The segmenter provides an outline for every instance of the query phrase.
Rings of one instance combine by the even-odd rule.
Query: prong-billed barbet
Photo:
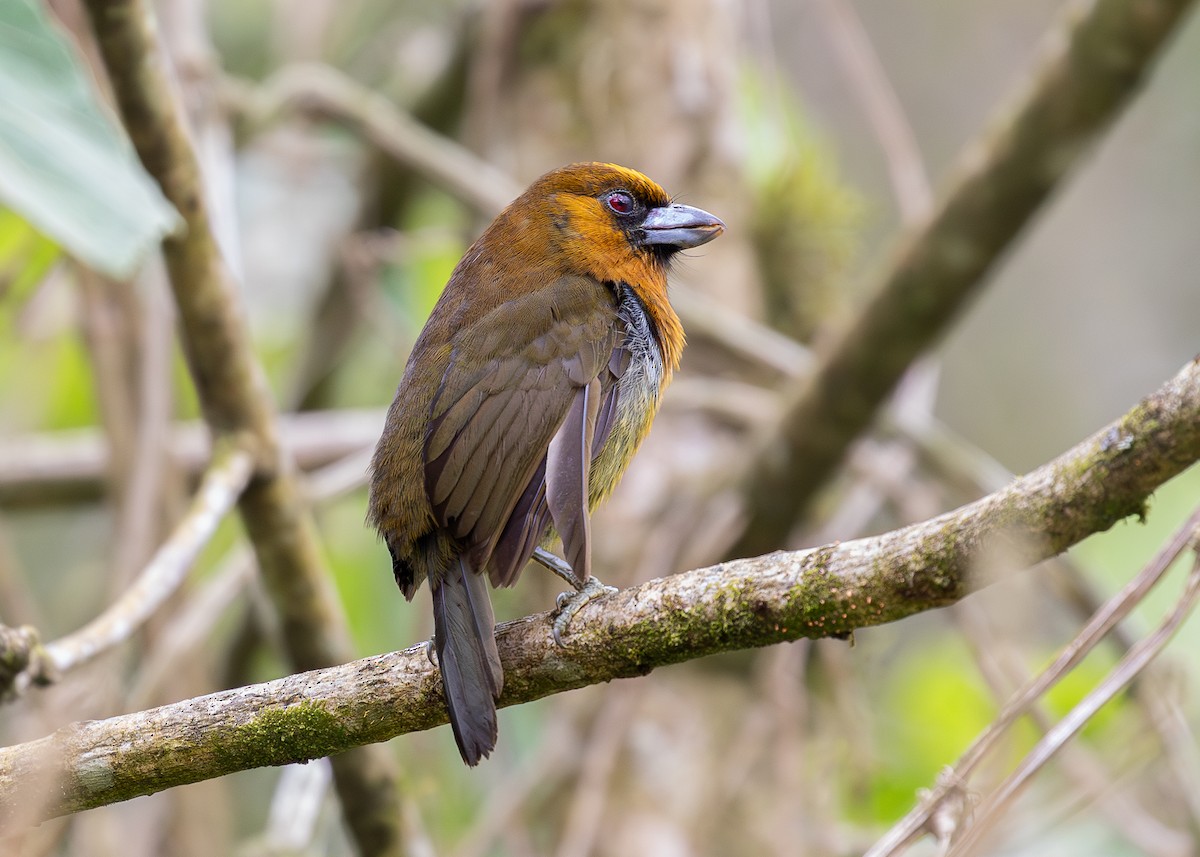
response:
[[[590,511],[612,491],[649,429],[663,389],[678,364],[685,338],[667,296],[667,271],[675,253],[711,241],[725,229],[721,220],[702,210],[673,202],[661,187],[637,171],[609,164],[580,162],[541,176],[495,219],[459,262],[414,346],[373,458],[369,516],[391,552],[395,580],[408,600],[426,578],[432,589],[435,647],[451,725],[464,762],[474,765],[493,750],[497,736],[496,704],[504,683],[487,584],[511,586],[534,553],[558,535],[577,590],[592,595]]]

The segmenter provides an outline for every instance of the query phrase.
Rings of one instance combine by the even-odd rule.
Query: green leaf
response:
[[[111,276],[127,278],[164,234],[178,227],[181,219],[137,161],[127,139],[99,105],[76,56],[33,0],[6,0],[0,4],[0,200],[85,263]]]

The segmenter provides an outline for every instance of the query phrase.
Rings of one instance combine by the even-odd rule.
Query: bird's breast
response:
[[[593,460],[590,478],[589,505],[593,508],[612,491],[649,430],[659,404],[661,392],[669,376],[656,331],[643,303],[629,287],[623,284],[618,287],[618,318],[624,329],[623,348],[630,354],[629,365],[618,380],[617,406],[610,435]]]

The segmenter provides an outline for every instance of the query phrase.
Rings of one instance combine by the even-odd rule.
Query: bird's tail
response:
[[[462,556],[453,560],[442,576],[430,576],[433,601],[435,644],[449,717],[462,758],[469,766],[474,766],[494,748],[498,735],[496,702],[503,687],[503,675],[494,633],[494,616],[487,587],[487,577],[471,569]]]

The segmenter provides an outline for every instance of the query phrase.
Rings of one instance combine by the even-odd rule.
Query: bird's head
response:
[[[725,228],[721,220],[700,209],[674,203],[660,186],[637,171],[611,164],[577,163],[554,170],[538,179],[494,220],[461,260],[441,300],[457,304],[447,323],[464,329],[520,293],[532,292],[562,276],[590,277],[601,283],[629,286],[642,301],[657,330],[668,366],[676,366],[683,344],[683,330],[667,299],[667,271],[671,257],[681,250],[699,246],[718,236]]]
[[[577,272],[605,281],[624,282],[636,288],[664,287],[667,264],[676,252],[705,244],[725,231],[724,223],[714,215],[694,207],[673,203],[662,187],[638,171],[611,164],[578,162],[547,173],[535,182],[522,197],[549,219],[556,246]]]

